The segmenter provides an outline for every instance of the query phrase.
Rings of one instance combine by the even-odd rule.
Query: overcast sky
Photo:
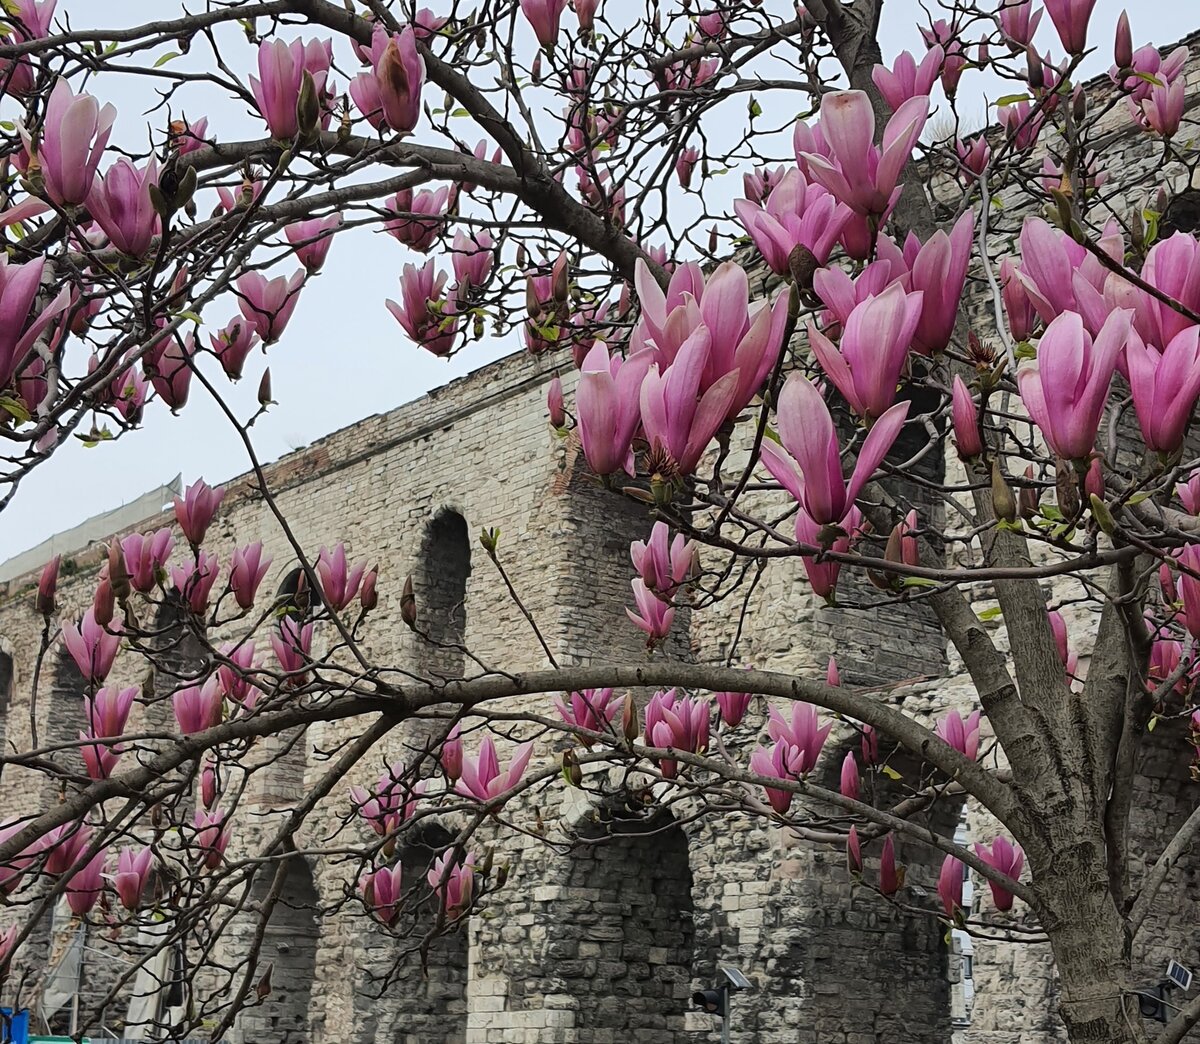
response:
[[[463,352],[450,362],[437,359],[410,343],[384,306],[385,297],[397,297],[399,270],[413,255],[388,236],[356,229],[336,239],[323,274],[309,281],[285,337],[269,351],[275,397],[280,402],[253,430],[259,455],[270,461],[371,414],[387,411],[519,347],[519,334]],[[240,441],[198,384],[193,384],[192,400],[177,418],[156,402],[147,408],[144,429],[93,449],[77,444],[65,447],[24,482],[12,504],[0,514],[0,562],[52,534],[133,499],[182,472],[186,483],[202,476],[212,484],[244,472],[248,467]],[[98,4],[93,0],[59,0],[59,14],[68,13],[75,27],[129,25],[173,15],[179,5],[163,0],[123,0],[118,4]],[[1190,3],[1147,0],[1131,10],[1135,45],[1176,41],[1200,25],[1200,12]],[[145,148],[146,85],[138,79],[101,76],[90,89],[119,107],[117,139],[135,148]],[[901,49],[922,50],[915,23],[925,18],[917,0],[887,0],[882,47],[888,61]],[[261,125],[236,104],[206,97],[186,111],[191,118],[209,115],[209,134],[239,138],[261,133]],[[1100,47],[1086,71],[1099,74],[1111,61],[1111,29],[1123,5],[1119,0],[1098,0],[1093,19],[1093,41]],[[252,413],[257,381],[267,360],[256,353],[246,367],[247,376],[228,398],[242,416]],[[227,36],[226,62],[241,72],[254,70],[254,50],[237,31]],[[998,93],[974,73],[965,74],[959,96],[979,95],[977,110],[982,121],[984,92]],[[207,310],[202,341],[236,312],[235,305]],[[1061,51],[1047,17],[1038,38],[1043,45]],[[205,372],[218,369],[210,358]],[[13,115],[4,101],[0,112]]]

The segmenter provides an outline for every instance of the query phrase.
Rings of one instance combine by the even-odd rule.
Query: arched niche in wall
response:
[[[428,900],[418,907],[414,917],[400,922],[404,937],[398,940],[380,926],[363,923],[358,930],[363,942],[354,998],[355,1028],[347,1044],[424,1044],[427,1040],[448,1044],[465,1044],[467,1032],[468,941],[466,924],[431,941],[423,954],[409,951],[435,923],[435,911]],[[404,890],[414,889],[413,902],[425,892],[425,878],[433,860],[453,844],[454,835],[438,822],[426,820],[416,824],[399,845],[397,856],[403,868]]]
[[[545,1039],[611,1041],[653,1040],[665,1044],[680,1044],[695,1039],[685,1033],[685,1014],[689,1010],[694,957],[692,885],[688,837],[668,812],[648,816],[613,815],[599,827],[581,822],[575,843],[565,855],[534,845],[526,846],[519,869],[495,902],[502,905],[496,916],[477,919],[476,974],[504,978],[503,1011],[472,1012],[472,1031],[501,1034],[504,1025],[523,1024],[515,1013],[528,1012],[533,1025],[541,1018]]]
[[[269,1041],[273,1044],[304,1044],[313,1039],[311,1023],[317,1009],[314,1003],[314,988],[317,976],[317,950],[321,929],[317,895],[311,870],[304,858],[289,858],[283,887],[266,923],[258,959],[258,975],[271,965],[270,992],[266,997],[241,1013],[237,1021],[238,1038],[247,1044]],[[276,864],[267,864],[258,870],[251,891],[250,912],[260,911],[271,890],[276,870]],[[255,923],[244,925],[241,934],[244,946],[238,956],[244,957],[252,939]]]
[[[7,733],[7,723],[9,711],[15,692],[16,686],[15,663],[6,641],[0,638],[0,750],[4,749]]]
[[[418,674],[440,681],[463,676],[464,658],[460,648],[466,637],[466,588],[471,569],[471,545],[467,524],[461,513],[449,508],[442,508],[433,517],[426,527],[420,547],[414,580],[419,626],[430,640],[421,642],[418,653]]]

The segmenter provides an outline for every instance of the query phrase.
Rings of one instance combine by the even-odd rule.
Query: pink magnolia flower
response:
[[[971,760],[975,760],[978,755],[981,711],[974,711],[964,720],[958,711],[952,711],[938,719],[935,729],[935,734],[953,748]]]
[[[682,188],[686,189],[690,187],[694,169],[700,158],[699,150],[695,147],[688,147],[680,152],[676,160],[675,171]]]
[[[868,96],[861,90],[827,92],[821,100],[821,131],[832,152],[832,159],[818,153],[806,153],[804,158],[811,176],[859,214],[882,216],[888,214],[898,198],[896,190],[901,172],[907,163],[928,117],[928,96],[914,97],[903,103],[887,123],[880,148],[874,145],[875,117]]]
[[[810,346],[819,364],[856,413],[868,422],[880,418],[895,402],[897,387],[922,316],[923,294],[919,292],[907,294],[899,283],[892,283],[881,293],[856,306],[846,322],[841,341],[837,346],[811,324],[808,328]]]
[[[171,567],[170,579],[173,586],[186,601],[191,611],[199,617],[206,612],[212,590],[220,571],[217,555],[200,550],[197,560],[188,561],[183,565]]]
[[[394,866],[379,868],[365,874],[360,880],[359,889],[365,906],[370,914],[383,924],[389,927],[393,926],[399,918],[401,905],[403,899],[402,884],[402,865],[398,861]]]
[[[690,697],[679,697],[675,689],[656,692],[647,705],[645,715],[645,740],[648,745],[665,749],[672,749],[698,754],[707,749],[710,729],[709,721],[710,709],[708,701]],[[663,778],[672,779],[677,775],[677,761],[664,757],[659,764]]]
[[[707,279],[696,264],[680,265],[673,273],[665,295],[641,261],[635,267],[635,283],[642,312],[629,342],[634,352],[651,348],[662,375],[675,363],[685,344],[706,329],[710,343],[697,387],[700,395],[706,395],[718,382],[736,371],[736,386],[724,418],[731,421],[752,400],[773,368],[781,350],[786,319],[786,294],[779,294],[772,306],[762,301],[751,308],[748,275],[740,266],[729,262],[719,265]],[[697,364],[700,349],[693,344],[689,367]],[[680,392],[692,379],[680,376]]]
[[[161,351],[153,353],[148,352],[143,360],[143,364],[154,388],[163,402],[175,413],[187,403],[193,371],[193,358],[196,351],[195,335],[189,333],[182,341],[178,336],[170,336],[166,341],[159,344]]]
[[[216,870],[220,865],[230,840],[230,828],[225,822],[226,814],[223,810],[211,811],[197,810],[194,815],[193,823],[195,830],[194,844],[196,855],[202,867],[209,870]]]
[[[967,460],[982,455],[984,449],[979,427],[977,406],[968,388],[959,375],[953,377],[951,417],[958,454],[962,459]]]
[[[489,278],[495,259],[495,241],[489,233],[481,230],[472,236],[460,229],[455,235],[452,245],[452,265],[456,281],[456,295],[461,299],[470,298],[472,291],[482,288]]]
[[[547,405],[551,426],[560,431],[565,428],[567,421],[565,409],[561,379],[556,376],[550,382],[547,392]]]
[[[140,171],[128,159],[121,157],[111,166],[102,179],[96,181],[89,194],[87,202],[89,211],[108,237],[112,246],[133,257],[142,258],[149,250],[153,240],[161,231],[161,220],[150,198],[149,185],[157,185],[159,174],[157,162],[153,156]]]
[[[1186,81],[1181,77],[1168,84],[1158,84],[1153,86],[1148,97],[1134,110],[1135,116],[1144,128],[1166,139],[1174,137],[1179,130],[1186,105]]]
[[[940,72],[945,52],[942,46],[935,44],[927,52],[919,66],[910,51],[902,51],[896,58],[890,71],[884,64],[876,64],[872,71],[872,79],[890,108],[894,111],[911,98],[930,95]]]
[[[217,676],[213,675],[203,682],[182,687],[173,696],[173,709],[181,734],[187,736],[215,726],[221,722],[224,709],[224,695]]]
[[[461,863],[455,860],[453,850],[447,850],[433,862],[426,876],[427,884],[439,898],[448,918],[457,918],[469,908],[473,897],[475,857],[472,852]]]
[[[319,271],[323,266],[333,241],[333,234],[342,224],[342,216],[336,213],[324,218],[316,218],[291,224],[285,228],[285,235],[289,243],[294,246],[297,258],[309,274]]]
[[[413,27],[409,26],[390,38],[375,64],[375,74],[380,108],[389,127],[398,134],[407,134],[414,129],[421,116],[421,95],[426,73],[424,61],[417,48],[416,37]]]
[[[1065,620],[1059,611],[1054,610],[1047,613],[1048,620],[1059,656],[1067,672],[1068,683],[1072,680],[1076,671],[1078,657],[1071,645]]]
[[[610,358],[604,342],[597,341],[584,359],[576,393],[576,409],[582,449],[590,467],[598,475],[608,475],[622,468],[630,474],[634,474],[631,445],[639,420],[639,390],[653,358],[651,351],[638,351],[623,359],[618,351]]]
[[[402,303],[387,299],[386,306],[412,340],[435,356],[444,357],[452,351],[459,328],[459,320],[456,315],[457,305],[454,288],[442,295],[449,274],[435,271],[433,258],[419,269],[410,264],[405,264],[400,278]]]
[[[185,536],[194,547],[200,545],[225,495],[224,487],[209,487],[203,479],[199,479],[185,490],[183,498],[174,497],[174,511],[176,520]]]
[[[119,690],[114,687],[103,687],[97,690],[94,696],[85,695],[84,699],[86,720],[93,737],[115,738],[123,735],[130,710],[139,690],[137,686],[131,686]]]
[[[750,771],[759,776],[778,780],[795,781],[797,776],[792,767],[795,760],[795,749],[785,740],[777,740],[772,748],[757,747],[751,756],[749,764]],[[764,787],[768,802],[776,813],[782,816],[789,810],[794,795],[794,791],[768,786]]]
[[[47,197],[60,206],[71,206],[86,202],[91,191],[101,157],[107,145],[116,116],[116,109],[111,103],[100,107],[95,98],[85,93],[76,96],[65,79],[60,78],[56,82],[48,100],[36,152]],[[33,142],[27,131],[21,128],[21,136],[29,153],[34,154]]]
[[[1161,353],[1154,346],[1144,342],[1135,330],[1131,330],[1125,348],[1128,376],[1138,422],[1147,449],[1167,456],[1181,447],[1200,391],[1200,327],[1193,326],[1181,331]]]
[[[1113,309],[1106,301],[1105,288],[1109,277],[1106,268],[1084,248],[1060,230],[1053,228],[1040,218],[1030,217],[1025,220],[1020,237],[1022,265],[1014,271],[1033,307],[1047,324],[1065,311],[1079,311],[1089,333],[1095,336]],[[1117,262],[1124,257],[1124,244],[1119,228],[1114,224],[1108,224],[1100,240],[1100,246]]]
[[[863,868],[861,849],[856,827],[852,826],[848,832],[847,841],[847,861],[849,872],[857,877],[861,876]]]
[[[1025,50],[1030,46],[1044,12],[1030,0],[1001,0],[998,16],[1001,32],[1014,48]]]
[[[230,568],[230,588],[240,609],[247,610],[252,608],[259,587],[273,560],[271,556],[263,557],[263,546],[261,540],[243,547],[236,548],[233,553]]]
[[[754,693],[748,693],[728,691],[720,691],[713,694],[718,707],[721,719],[727,727],[734,728],[742,722],[754,697]]]
[[[61,563],[61,555],[56,555],[46,563],[40,576],[36,598],[36,609],[42,615],[47,617],[55,613],[58,577]]]
[[[207,145],[208,117],[202,117],[189,123],[186,119],[173,120],[169,126],[169,144],[181,156],[197,151]]]
[[[95,684],[102,683],[111,670],[120,642],[121,624],[114,620],[107,629],[96,622],[94,610],[89,609],[84,615],[79,626],[64,620],[61,624],[62,636],[67,649],[85,679]]]
[[[352,602],[356,595],[367,566],[365,559],[350,565],[347,561],[344,543],[339,543],[331,550],[321,546],[315,567],[325,602],[333,612],[340,612]]]
[[[792,750],[788,764],[794,776],[805,776],[813,769],[832,727],[832,721],[821,728],[818,709],[810,704],[797,701],[792,704],[790,721],[774,706],[769,710],[768,735],[773,740],[786,742]]]
[[[734,206],[737,217],[772,271],[780,275],[789,275],[791,252],[798,246],[804,246],[821,265],[825,264],[853,211],[819,183],[809,183],[800,169],[791,169],[770,192],[764,207],[748,199],[735,201]]]
[[[78,737],[80,742],[79,752],[89,778],[96,780],[108,779],[119,760],[122,752],[119,746],[110,741],[97,741],[97,735],[90,729],[80,732]]]
[[[784,180],[791,168],[784,165],[780,165],[774,168],[762,167],[743,175],[743,188],[747,201],[757,204],[762,204],[770,195],[773,190]],[[802,175],[805,170],[801,169]]]
[[[962,168],[978,179],[986,170],[991,158],[991,149],[985,135],[979,135],[967,142],[962,140],[955,140],[954,147]]]
[[[560,31],[560,18],[566,6],[566,0],[520,0],[520,9],[533,29],[540,44],[548,50],[552,49]]]
[[[19,855],[0,865],[0,896],[9,896],[18,888],[24,873],[40,849],[35,847],[25,850]],[[7,842],[27,826],[27,821],[10,819],[0,822],[0,844]]]
[[[355,809],[377,835],[387,836],[393,833],[413,815],[418,797],[424,792],[425,784],[423,780],[413,781],[407,778],[410,774],[405,763],[398,761],[391,764],[379,778],[374,789],[370,791],[354,785],[349,790]]]
[[[586,32],[591,32],[593,28],[599,0],[572,0],[572,7],[578,17],[580,28]]]
[[[463,768],[463,745],[460,735],[460,727],[457,722],[449,732],[442,744],[440,752],[440,760],[442,769],[448,781],[454,783],[462,776]]]
[[[940,76],[943,89],[948,98],[954,99],[962,73],[969,63],[963,48],[961,30],[956,22],[945,19],[938,19],[928,28],[920,27],[921,34],[928,48],[932,49],[942,47],[943,57],[940,63]],[[980,44],[981,62],[986,62],[986,44]]]
[[[220,655],[230,662],[218,666],[217,675],[222,690],[230,700],[250,710],[257,701],[259,691],[248,676],[259,667],[255,662],[256,645],[253,639],[236,644],[231,642],[224,643],[220,648]]]
[[[129,911],[135,911],[140,904],[145,889],[148,882],[153,863],[153,853],[149,845],[136,850],[131,846],[124,846],[118,856],[117,871],[112,878],[114,888],[122,905]]]
[[[7,40],[11,43],[19,43],[48,37],[57,0],[12,0],[9,6],[10,19],[5,23],[8,30]],[[0,85],[9,93],[19,97],[29,94],[36,85],[35,73],[29,56],[22,56],[14,61],[8,59],[0,60]]]
[[[39,310],[37,302],[46,259],[40,257],[24,264],[9,263],[6,253],[0,253],[0,388],[8,386],[36,343],[54,320],[70,306],[72,296],[66,287],[47,305]]]
[[[714,10],[700,15],[696,19],[697,28],[702,36],[708,39],[718,39],[724,35],[727,27],[726,16],[725,12],[718,10]]]
[[[519,784],[533,751],[533,743],[522,744],[516,748],[507,770],[501,772],[493,740],[486,735],[481,743],[478,757],[464,756],[461,777],[455,788],[457,793],[484,803],[490,803]]]
[[[658,364],[652,364],[642,382],[640,396],[642,425],[653,454],[664,454],[677,465],[680,474],[690,474],[696,467],[704,451],[729,412],[737,393],[739,376],[736,371],[726,373],[700,395],[700,382],[710,354],[712,339],[707,327],[701,326],[682,345],[673,363],[660,373]]]
[[[1186,46],[1177,47],[1164,58],[1158,48],[1152,45],[1146,45],[1132,52],[1129,62],[1122,68],[1116,65],[1110,69],[1109,74],[1112,80],[1128,93],[1131,106],[1135,107],[1150,97],[1154,87],[1172,85],[1182,74],[1190,53]],[[1119,74],[1127,70],[1131,71],[1122,79]],[[1122,22],[1118,21],[1118,38],[1121,31]],[[1123,25],[1128,33],[1128,20]]]
[[[903,883],[903,873],[902,868],[897,868],[894,845],[894,839],[892,833],[888,833],[884,839],[881,852],[879,887],[880,892],[885,896],[895,895]]]
[[[1094,342],[1078,313],[1067,311],[1050,323],[1040,341],[1036,360],[1023,362],[1016,377],[1022,401],[1050,448],[1062,458],[1084,460],[1092,453],[1116,363],[1130,333],[1132,310],[1116,309],[1109,315]]]
[[[606,732],[623,701],[614,692],[612,688],[575,690],[568,694],[569,703],[560,696],[554,696],[554,704],[561,718],[567,725],[594,732]]]
[[[107,856],[106,849],[102,849],[90,859],[86,865],[72,875],[66,890],[66,897],[69,908],[77,916],[84,916],[95,906],[103,889],[103,871]]]
[[[862,445],[849,484],[843,480],[839,445],[832,418],[821,394],[802,374],[793,373],[786,380],[780,396],[777,418],[780,440],[790,459],[769,441],[764,441],[762,457],[765,466],[796,498],[812,520],[819,526],[842,523],[862,489],[891,448],[907,417],[909,405],[907,401],[896,404],[882,414],[872,427]]]
[[[277,38],[261,42],[258,52],[258,77],[250,76],[251,89],[260,113],[266,122],[273,138],[280,141],[291,141],[299,131],[297,108],[305,71],[311,76],[318,98],[324,96],[326,80],[332,60],[332,41],[311,40],[306,43],[298,39],[286,42]]]
[[[290,277],[280,276],[269,280],[260,272],[248,272],[241,276],[235,283],[241,313],[266,344],[272,344],[281,337],[295,309],[307,274],[304,269],[299,269]]]
[[[855,800],[859,799],[861,788],[858,765],[853,751],[847,751],[842,764],[840,778],[840,793],[845,797]]]
[[[281,669],[290,676],[293,684],[303,684],[307,665],[310,659],[312,638],[314,626],[311,622],[302,624],[291,616],[285,616],[280,619],[278,627],[271,631],[271,645]]]
[[[1043,0],[1045,8],[1060,37],[1065,50],[1072,55],[1079,55],[1086,49],[1088,25],[1096,0]]]
[[[1200,310],[1200,247],[1194,236],[1180,231],[1167,239],[1154,244],[1149,251],[1141,274],[1143,279],[1168,297],[1193,311]],[[1137,313],[1135,321],[1142,338],[1155,345],[1168,345],[1181,331],[1195,324],[1176,309],[1145,294],[1139,294],[1136,303]]]
[[[445,228],[445,220],[454,202],[454,187],[445,185],[435,190],[422,189],[414,193],[412,189],[401,189],[389,201],[389,211],[401,216],[384,223],[383,228],[400,242],[422,253],[428,252]]]
[[[848,553],[862,532],[863,518],[858,506],[852,506],[838,527],[840,531],[831,540],[828,531],[814,521],[803,508],[798,510],[795,525],[796,543],[819,547],[840,554]],[[835,559],[809,554],[800,558],[814,593],[832,603],[834,599],[842,563]]]
[[[1024,864],[1024,854],[1021,848],[1002,836],[997,836],[989,847],[979,842],[974,844],[976,855],[985,863],[1014,881],[1018,881]],[[1014,897],[1012,893],[996,882],[988,880],[996,908],[1000,911],[1007,911],[1012,908]]]
[[[1000,107],[998,114],[1000,123],[1006,132],[1006,136],[1015,146],[1017,150],[1023,152],[1032,148],[1036,143],[1045,122],[1044,110],[1036,110],[1027,100],[1023,100]]]
[[[840,671],[837,663],[835,657],[830,656],[827,664],[826,677],[826,684],[832,687],[839,687],[841,683]]]
[[[954,855],[947,855],[943,862],[938,881],[937,890],[944,909],[948,917],[955,919],[962,910],[963,898],[963,865]]]
[[[639,629],[646,633],[651,644],[658,642],[665,638],[669,633],[673,622],[675,611],[674,607],[650,591],[640,576],[631,582],[637,612],[626,608],[627,616]]]
[[[948,236],[942,229],[934,233],[922,246],[910,232],[904,251],[905,259],[911,272],[911,290],[923,292],[922,306],[913,341],[914,350],[923,355],[930,355],[944,350],[950,342],[959,310],[973,243],[974,217],[969,209],[957,221]]]
[[[131,534],[120,542],[126,570],[129,575],[131,586],[140,593],[149,593],[157,586],[159,574],[164,568],[174,546],[174,536],[170,528],[164,527],[151,534]]]
[[[199,776],[200,787],[199,787],[201,806],[207,810],[212,810],[215,806],[219,797],[219,779],[217,767],[212,758],[206,756],[203,760]]]
[[[37,844],[39,849],[46,853],[44,868],[46,873],[56,876],[66,872],[79,861],[91,843],[92,827],[82,822],[68,822],[50,830]]]

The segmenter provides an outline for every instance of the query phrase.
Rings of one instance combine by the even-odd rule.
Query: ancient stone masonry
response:
[[[683,805],[658,814],[581,806],[577,793],[559,787],[537,795],[538,813],[574,842],[551,847],[511,832],[494,842],[494,859],[509,867],[508,883],[459,933],[437,942],[424,963],[367,920],[346,892],[358,866],[337,858],[297,857],[262,868],[247,899],[250,914],[278,892],[259,960],[273,967],[272,991],[240,1017],[229,1038],[239,1044],[680,1044],[713,1040],[713,1020],[689,1011],[691,991],[712,984],[719,963],[740,967],[756,989],[737,998],[734,1040],[742,1044],[942,1044],[951,1039],[952,977],[943,926],[850,884],[842,853],[813,846],[762,820],[744,816],[690,820]],[[545,652],[477,541],[481,527],[500,529],[498,556],[560,663],[630,660],[645,656],[641,635],[627,623],[629,541],[648,535],[647,510],[597,487],[573,439],[557,437],[547,425],[544,390],[560,362],[517,354],[384,415],[371,417],[267,468],[267,480],[296,538],[310,556],[339,540],[380,568],[380,603],[364,636],[371,657],[422,677],[453,678],[486,666],[514,670],[546,665]],[[928,612],[917,605],[875,611],[872,589],[846,576],[835,608],[813,597],[798,560],[777,560],[750,589],[736,647],[740,598],[678,617],[675,642],[659,655],[820,675],[836,653],[844,684],[898,683],[890,698],[928,722],[951,707],[974,709],[976,698]],[[1044,945],[977,941],[973,954],[974,1010],[957,1039],[966,1044],[1047,1044],[1060,1038],[1050,956]],[[352,737],[352,727],[331,722],[275,740],[255,758],[285,754],[252,779],[229,854],[251,855],[327,770],[326,753]],[[1139,777],[1136,852],[1151,860],[1196,802],[1181,735],[1165,725],[1148,738]],[[0,610],[0,737],[19,750],[30,747],[30,679],[42,635],[26,577],[11,582]],[[1136,955],[1153,981],[1171,954],[1195,957],[1194,927],[1200,923],[1199,861],[1193,854],[1174,873]],[[390,760],[408,757],[436,733],[417,720],[397,731],[320,806],[296,840],[303,849],[362,825],[350,820],[349,784],[369,785]],[[233,481],[217,523],[221,548],[261,537],[275,560],[263,591],[272,591],[296,560],[251,476]],[[70,741],[80,724],[80,690],[71,661],[52,651],[43,668],[36,715],[40,742]],[[1107,167],[1129,178],[1128,203],[1139,203],[1139,180],[1153,162],[1152,145],[1123,125],[1124,109],[1114,112]],[[27,813],[53,799],[44,779],[6,768],[2,814]],[[914,845],[901,852],[914,904],[930,906],[941,858]],[[60,599],[69,614],[89,600],[100,558],[86,551],[70,562]],[[425,825],[400,856],[415,875],[454,834],[451,820]],[[991,252],[1007,254],[1023,214],[1008,197],[993,213]],[[978,808],[938,804],[931,826],[951,833],[962,814],[978,836],[990,829]],[[412,575],[421,627],[438,645],[420,641],[400,622],[400,589]],[[143,727],[169,726],[171,677],[159,674]],[[159,624],[180,678],[188,671],[188,635],[166,617]],[[831,781],[856,732],[844,726],[831,737],[821,768]],[[945,523],[918,487],[891,489],[934,526]],[[54,944],[48,930],[25,949],[25,969],[33,978]],[[1086,662],[1091,620],[1071,617],[1072,635]],[[222,944],[234,955],[248,944],[249,920]],[[991,300],[975,301],[976,330],[990,330]],[[121,657],[114,682],[140,684],[129,657]],[[930,477],[954,473],[955,459],[923,461]],[[975,888],[977,905],[987,908],[987,888]],[[918,768],[895,759],[902,776]],[[89,965],[94,982],[110,972]]]

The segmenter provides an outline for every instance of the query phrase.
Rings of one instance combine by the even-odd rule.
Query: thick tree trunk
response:
[[[1037,889],[1043,900],[1041,919],[1048,935],[1060,977],[1060,1011],[1072,1044],[1147,1044],[1149,1038],[1143,1024],[1133,983],[1124,921],[1113,902],[1104,865],[1103,850],[1086,841],[1072,850],[1056,852],[1052,865],[1036,875]]]

